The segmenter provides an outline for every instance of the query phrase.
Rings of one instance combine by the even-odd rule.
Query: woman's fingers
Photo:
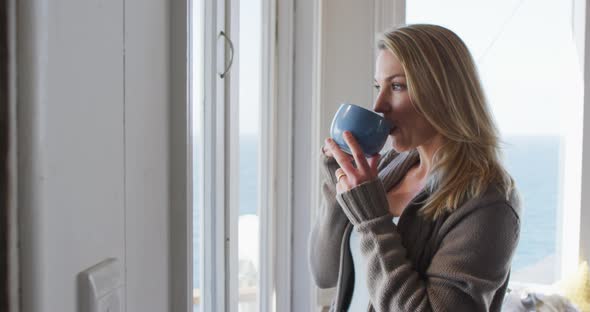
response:
[[[365,175],[370,173],[370,167],[360,146],[350,131],[345,131],[343,134],[344,139],[350,148],[356,164],[360,171]]]
[[[378,166],[381,155],[379,154],[377,154],[369,158],[369,160],[368,160],[371,171],[374,177],[378,175]]]
[[[325,154],[331,153],[340,167],[335,172],[337,191],[339,193],[343,192],[372,179],[378,175],[378,166],[380,155],[378,154],[372,157],[367,160],[360,146],[354,137],[350,132],[346,131],[344,135],[345,140],[352,152],[352,157],[341,150],[339,146],[335,143],[333,139],[329,138],[325,139]]]
[[[344,171],[345,174],[349,176],[354,175],[355,170],[356,170],[352,164],[352,160],[350,156],[342,151],[334,141],[333,139],[327,138],[325,143],[327,148],[332,154],[335,159],[339,165]]]
[[[337,183],[339,183],[341,179],[346,177],[346,175],[342,168],[339,168],[335,170],[334,174],[336,178]]]
[[[324,156],[331,158],[333,157],[333,155],[329,149],[328,150],[324,144],[321,149]]]
[[[346,178],[342,178],[339,183],[336,184],[336,192],[339,194],[347,191],[351,189],[352,188]]]
[[[335,172],[336,179],[337,179],[336,183],[336,187],[337,193],[341,193],[351,188],[348,182],[347,176],[342,168],[338,168]]]

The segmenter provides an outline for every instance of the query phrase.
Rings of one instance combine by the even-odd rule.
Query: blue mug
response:
[[[375,112],[353,104],[349,104],[345,103],[340,106],[333,119],[330,130],[330,136],[345,153],[352,154],[348,146],[343,137],[344,131],[350,131],[353,135],[361,147],[365,156],[370,157],[380,152],[384,145],[390,132],[394,126],[393,123]]]

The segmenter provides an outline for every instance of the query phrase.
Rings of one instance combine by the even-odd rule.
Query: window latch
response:
[[[229,63],[222,73],[219,73],[219,78],[224,79],[231,67],[233,62],[234,52],[233,43],[225,33],[224,31],[220,31],[218,38],[223,37],[226,42],[228,43],[230,51],[230,58]]]

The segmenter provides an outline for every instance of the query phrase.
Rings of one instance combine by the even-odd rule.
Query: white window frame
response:
[[[293,158],[293,95],[292,89],[293,81],[293,30],[294,0],[283,0],[279,4],[278,0],[262,0],[262,51],[263,68],[261,78],[261,86],[260,151],[260,173],[262,177],[260,187],[260,246],[259,311],[291,311],[292,220]]]
[[[590,6],[585,0],[574,0],[575,7],[579,8],[574,18],[574,33],[581,58],[581,67],[584,79],[584,86],[583,141],[582,164],[581,198],[580,221],[579,225],[586,225],[590,224],[590,30]],[[579,258],[590,261],[590,227],[586,226],[579,226],[579,236],[580,240],[579,247]]]
[[[192,307],[192,257],[190,253],[192,232],[192,210],[187,208],[192,206],[192,199],[190,195],[192,184],[190,179],[191,165],[191,151],[188,144],[190,139],[188,129],[191,129],[190,119],[191,113],[189,102],[190,96],[190,79],[188,70],[192,64],[188,63],[190,52],[189,39],[191,34],[189,24],[188,15],[192,10],[190,1],[172,1],[170,8],[170,16],[172,17],[170,43],[170,84],[171,88],[170,101],[170,182],[170,223],[170,279],[169,283],[170,295],[170,311],[189,311]]]
[[[201,212],[200,235],[202,239],[200,281],[202,299],[202,310],[230,311],[231,303],[237,301],[237,282],[231,283],[230,276],[237,273],[237,245],[234,239],[237,229],[237,217],[235,213],[236,195],[238,182],[229,178],[240,169],[236,167],[236,159],[239,159],[239,147],[234,151],[238,131],[237,122],[231,127],[225,127],[232,121],[237,121],[235,107],[231,107],[236,87],[231,88],[231,75],[236,74],[239,67],[239,61],[236,57],[231,69],[231,73],[223,78],[219,75],[226,67],[230,52],[224,39],[219,34],[223,31],[235,44],[234,49],[238,48],[237,36],[233,37],[233,30],[225,20],[231,19],[229,8],[231,1],[214,1],[206,0],[205,5],[205,36],[204,45],[205,49],[204,110],[203,118],[204,128],[204,149],[202,191],[204,208]],[[231,261],[231,255],[236,257],[235,261]],[[193,207],[187,207],[190,211]]]
[[[230,179],[239,173],[238,81],[230,77],[238,77],[239,59],[238,23],[229,23],[238,20],[239,0],[214,1],[204,0],[204,15],[204,93],[205,103],[203,112],[204,132],[204,147],[201,171],[202,196],[200,206],[208,208],[202,210],[199,227],[201,236],[214,239],[202,239],[200,268],[201,306],[202,311],[237,311],[238,293],[238,260],[237,231],[239,211],[239,179]],[[279,8],[276,0],[262,0],[262,56],[263,64],[262,73],[260,133],[260,187],[259,191],[260,261],[258,300],[260,311],[289,311],[291,303],[291,271],[292,133],[293,0],[284,1]],[[190,19],[192,0],[172,2],[171,7],[171,140],[171,176],[170,187],[171,201],[170,224],[171,276],[171,311],[193,311],[192,270],[192,151],[191,72]],[[234,54],[230,74],[221,79],[218,73],[227,65],[230,57],[228,46],[218,35],[223,30],[233,42]]]

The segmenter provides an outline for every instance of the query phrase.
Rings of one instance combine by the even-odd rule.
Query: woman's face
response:
[[[374,111],[382,113],[385,118],[393,122],[395,126],[390,133],[393,147],[397,152],[403,152],[425,144],[435,137],[437,132],[423,116],[417,111],[413,105],[408,92],[405,74],[401,64],[393,53],[387,50],[380,50],[376,63],[375,86],[378,93],[377,99],[374,105]]]

